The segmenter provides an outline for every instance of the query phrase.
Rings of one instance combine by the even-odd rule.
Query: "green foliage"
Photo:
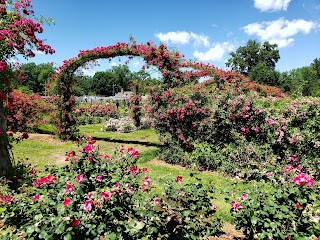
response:
[[[305,96],[312,96],[316,97],[320,96],[320,70],[319,64],[320,66],[320,61],[316,58],[313,63],[309,66],[294,69],[288,72],[281,73],[280,78],[280,84],[284,90],[294,97]]]
[[[161,148],[159,152],[159,158],[163,160],[168,163],[173,164],[178,164],[182,166],[189,166],[189,153],[184,150],[179,144],[178,142],[173,139],[169,137],[166,140],[165,144]]]
[[[84,76],[77,78],[78,83],[74,87],[74,92],[75,96],[78,96],[89,95],[92,87],[93,82],[93,78],[89,76]]]
[[[178,182],[178,187],[172,181],[167,181],[164,185],[164,195],[158,198],[156,197],[153,201],[159,201],[155,208],[147,209],[147,214],[151,220],[155,213],[156,216],[156,224],[154,230],[152,230],[159,234],[152,234],[150,238],[154,239],[159,236],[163,239],[199,239],[199,236],[214,236],[222,233],[221,229],[222,225],[220,219],[213,217],[216,211],[216,207],[207,196],[214,194],[214,186],[210,185],[209,189],[205,189],[200,178],[197,178],[194,173],[190,174],[193,181],[184,185],[180,183],[179,177],[181,177],[181,182],[183,181],[181,176],[176,177],[176,182]],[[160,218],[166,219],[167,223],[165,225],[160,222]],[[179,211],[174,211],[175,209],[179,209]]]
[[[266,182],[256,183],[255,186],[247,190],[245,194],[233,201],[231,210],[237,229],[243,230],[247,239],[316,239],[320,233],[319,215],[320,209],[318,194],[319,194],[319,186],[313,186],[313,181],[309,177],[305,175],[297,168],[295,169],[291,166],[285,169],[285,172],[270,177],[270,182]]]
[[[112,96],[119,91],[120,91],[120,86],[117,80],[115,75],[110,71],[106,71],[108,72],[97,72],[93,77],[93,81],[92,85],[91,90],[97,94],[100,95]]]
[[[97,94],[100,95],[113,96],[117,93],[122,89],[126,91],[130,90],[130,82],[132,74],[127,65],[120,65],[118,66],[113,66],[111,69],[104,72],[98,72],[93,76],[91,90]]]
[[[261,44],[255,40],[249,40],[246,46],[242,46],[237,49],[236,52],[230,52],[231,57],[226,63],[226,65],[234,70],[239,71],[244,74],[250,76],[252,80],[263,84],[276,85],[278,80],[278,74],[275,70],[275,66],[280,58],[279,51],[276,44],[270,44],[269,42],[265,42]]]
[[[260,62],[253,67],[248,75],[251,79],[253,81],[259,83],[267,84],[273,86],[279,86],[279,82],[280,73],[269,67],[264,62]]]
[[[20,72],[24,77],[24,81],[19,84],[19,86],[23,86],[26,87],[34,93],[37,93],[43,95],[47,94],[46,90],[46,86],[50,81],[50,80],[53,75],[55,70],[51,64],[49,63],[41,64],[37,65],[33,62],[29,63],[23,64],[21,66]]]
[[[221,159],[217,156],[216,152],[212,149],[211,145],[205,142],[203,142],[197,141],[193,143],[194,149],[190,154],[190,158],[189,156],[191,166],[194,165],[199,168],[207,170],[209,169],[213,170],[217,170],[221,164]]]

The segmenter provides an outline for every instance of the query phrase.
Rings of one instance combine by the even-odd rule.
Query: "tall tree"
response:
[[[92,91],[99,95],[112,96],[116,93],[121,90],[120,84],[116,75],[111,71],[108,71],[104,72],[96,72],[94,76],[93,75],[92,88],[91,86]]]
[[[320,58],[317,58],[313,60],[313,63],[311,63],[311,67],[314,69],[316,76],[317,80],[320,81]]]
[[[231,67],[233,70],[238,71],[250,77],[254,81],[265,84],[273,85],[277,85],[279,76],[275,69],[276,64],[280,58],[279,52],[278,48],[276,44],[271,44],[268,42],[260,43],[255,40],[249,40],[246,45],[247,46],[242,46],[237,49],[236,52],[230,52],[231,58],[226,62],[226,66]]]
[[[8,176],[9,173],[12,166],[11,160],[8,149],[8,138],[6,132],[7,129],[4,115],[5,111],[3,103],[7,95],[11,90],[10,83],[10,79],[12,76],[9,59],[20,54],[26,58],[29,58],[35,56],[33,51],[36,50],[51,54],[55,52],[50,46],[46,44],[35,35],[38,33],[42,33],[43,30],[40,24],[35,21],[34,12],[32,8],[31,1],[19,0],[8,1],[0,0],[0,31],[1,29],[0,38],[0,96],[0,128],[1,132],[0,137],[0,176]]]
[[[126,65],[121,65],[117,66],[113,66],[111,70],[111,72],[113,72],[114,73],[117,80],[118,85],[119,83],[120,88],[122,88],[126,91],[130,90],[130,81],[132,77],[132,74],[128,66]]]
[[[22,64],[20,69],[20,73],[24,75],[24,81],[19,85],[25,87],[32,92],[38,94],[45,95],[46,88],[46,84],[49,82],[55,71],[54,67],[49,63],[44,63],[37,65],[33,62],[30,63]]]

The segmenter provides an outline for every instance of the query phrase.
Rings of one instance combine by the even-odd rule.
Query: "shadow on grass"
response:
[[[113,139],[105,137],[96,137],[95,135],[94,139],[97,140],[105,141],[110,142],[125,144],[137,144],[145,146],[157,147],[161,147],[164,145],[157,143],[153,143],[144,141],[128,140]]]

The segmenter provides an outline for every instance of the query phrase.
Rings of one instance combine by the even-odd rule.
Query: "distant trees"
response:
[[[29,92],[36,93],[41,95],[45,95],[46,93],[46,84],[49,82],[55,71],[54,67],[49,63],[44,63],[37,65],[33,62],[29,63],[23,64],[22,63],[20,71],[24,76],[24,81],[20,82],[17,87],[22,89],[25,92]]]
[[[135,72],[131,72],[127,65],[120,65],[118,66],[114,66],[109,70],[102,72],[98,72],[93,76],[91,90],[95,93],[99,95],[103,95],[110,96],[114,95],[122,89],[125,91],[129,91],[131,86],[131,82],[137,81],[144,84],[146,86],[154,85],[160,82],[152,77],[149,73],[142,70]],[[147,87],[143,92],[145,93],[147,91]]]
[[[111,96],[118,92],[122,89],[126,91],[130,90],[130,81],[132,77],[132,74],[127,65],[120,65],[118,66],[114,66],[110,69],[106,71],[102,72],[97,72],[93,77],[91,89],[95,94],[102,95]]]
[[[125,91],[130,91],[131,82],[136,80],[142,83],[146,86],[146,91],[148,91],[148,86],[153,86],[160,82],[156,79],[152,78],[150,74],[142,70],[132,73],[127,65],[119,65],[105,71],[96,72],[94,76],[84,76],[74,75],[78,82],[73,88],[73,95],[79,96],[95,94],[100,95],[111,96],[117,93],[122,89]],[[49,63],[37,64],[31,61],[30,63],[22,64],[20,68],[20,72],[24,77],[24,81],[21,82],[17,81],[13,82],[14,87],[19,89],[26,93],[35,93],[41,95],[48,95],[46,84],[49,83],[56,69]],[[51,91],[50,95],[56,93]]]
[[[236,52],[230,52],[231,58],[226,62],[226,66],[231,67],[233,70],[238,71],[250,77],[253,81],[264,84],[273,85],[278,85],[279,73],[275,69],[276,64],[280,58],[279,52],[278,48],[276,44],[271,44],[268,42],[260,43],[255,40],[249,40],[246,45],[247,46],[242,46],[237,49]]]
[[[316,58],[311,65],[291,70],[291,71],[281,73],[279,81],[280,86],[288,93],[294,96],[311,96],[320,97],[320,59]]]
[[[314,59],[310,66],[307,66],[280,73],[275,68],[276,64],[280,58],[279,51],[276,44],[271,44],[268,42],[260,43],[255,40],[249,40],[245,46],[241,46],[234,52],[230,53],[231,57],[227,60],[226,65],[234,70],[242,73],[251,78],[251,80],[260,83],[279,87],[292,96],[320,96],[320,58]]]
[[[112,74],[114,73],[110,71],[106,71],[104,72],[96,72],[94,76],[93,77],[92,85],[91,87],[92,91],[98,95],[113,96],[113,94],[118,92],[120,89],[120,83],[116,80],[118,80],[115,74]]]

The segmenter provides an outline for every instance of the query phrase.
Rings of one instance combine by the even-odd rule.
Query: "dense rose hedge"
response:
[[[17,90],[13,90],[10,94],[7,101],[5,103],[6,111],[5,118],[7,122],[7,130],[13,132],[31,132],[37,129],[40,125],[45,123],[51,119],[45,119],[54,109],[54,105],[53,105],[39,95],[33,94],[29,95]]]

